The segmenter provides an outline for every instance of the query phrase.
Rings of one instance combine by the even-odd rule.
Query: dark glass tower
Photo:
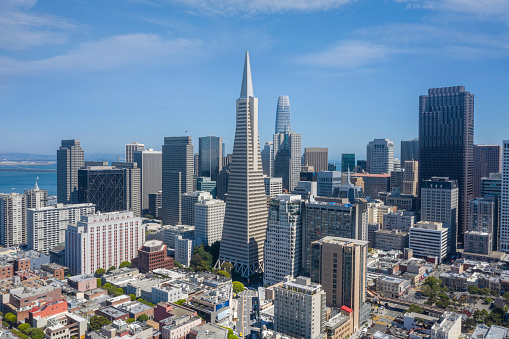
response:
[[[342,155],[341,164],[341,171],[343,172],[347,172],[348,170],[352,171],[355,167],[355,154],[347,154],[343,153]]]
[[[223,141],[221,137],[209,136],[205,137],[199,137],[199,147],[198,176],[201,177],[210,177],[212,181],[216,181],[218,175],[222,168]]]
[[[433,177],[448,177],[458,182],[459,190],[459,202],[458,239],[461,243],[468,224],[468,203],[473,197],[473,163],[474,111],[474,95],[465,91],[465,86],[454,86],[456,87],[434,88],[428,90],[428,95],[422,95],[419,99],[419,181],[429,180]]]

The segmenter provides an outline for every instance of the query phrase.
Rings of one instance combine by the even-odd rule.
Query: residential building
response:
[[[375,232],[375,243],[374,248],[386,251],[395,250],[402,251],[409,246],[409,232],[403,232],[397,229],[393,230],[382,229]]]
[[[193,249],[193,240],[184,238],[180,235],[175,235],[175,260],[183,265],[183,266],[188,267],[191,261]]]
[[[81,147],[79,140],[62,140],[60,148],[57,151],[57,199],[58,203],[70,204],[78,202],[78,170],[84,166],[84,152]]]
[[[142,247],[138,249],[137,257],[132,259],[132,266],[138,269],[140,272],[145,274],[155,269],[161,268],[168,269],[173,269],[173,258],[167,256],[167,246],[162,241],[158,240],[151,240],[145,242]]]
[[[456,180],[458,188],[458,212],[457,231],[451,236],[458,236],[460,242],[468,224],[468,203],[473,197],[473,159],[474,119],[474,95],[466,91],[464,86],[455,86],[442,88],[432,88],[428,90],[428,94],[419,96],[419,180],[423,182],[434,177],[447,177],[451,180]],[[456,243],[455,239],[452,243]]]
[[[221,137],[209,136],[205,137],[199,137],[199,156],[198,173],[198,177],[209,177],[212,181],[216,181],[218,175],[222,168],[223,146],[223,141]]]
[[[264,177],[264,181],[265,193],[268,198],[275,198],[277,195],[282,194],[282,178],[280,178]]]
[[[328,170],[328,148],[313,147],[311,148],[305,148],[304,153],[304,166],[313,166],[315,172],[326,171]]]
[[[413,255],[417,257],[433,257],[437,258],[437,264],[441,262],[443,258],[445,258],[447,254],[448,242],[448,236],[449,228],[444,228],[440,222],[424,221],[415,223],[414,227],[410,228],[409,233],[409,248],[413,250]]]
[[[283,180],[283,188],[290,191],[296,186],[299,180],[302,165],[301,160],[301,134],[293,132],[288,132],[286,133],[282,133],[274,134],[273,144],[274,150],[274,169],[272,177],[281,177]]]
[[[431,329],[431,339],[458,339],[462,333],[461,328],[462,319],[462,315],[458,314],[448,311],[446,311],[440,318],[437,323],[434,324]]]
[[[497,227],[494,231],[493,236],[493,250],[498,252],[499,248],[500,229],[501,221],[501,200],[502,178],[502,173],[490,173],[488,177],[481,178],[481,197],[491,197],[495,198],[497,211],[496,222]]]
[[[274,315],[273,322],[275,331],[294,337],[311,338],[315,338],[323,332],[325,328],[326,311],[325,306],[326,295],[321,285],[311,282],[310,278],[303,277],[299,277],[294,280],[289,280],[274,286]]]
[[[394,169],[394,144],[392,140],[388,139],[376,139],[368,143],[367,150],[366,169],[368,173],[373,174],[390,174]]]
[[[149,194],[162,191],[162,151],[155,151],[151,148],[147,150],[135,151],[133,153],[133,158],[140,170],[140,197],[141,215],[143,216],[147,214],[149,209]]]
[[[162,162],[163,174],[163,202],[163,224],[169,224],[174,225],[182,222],[181,208],[182,194],[193,192],[193,171],[194,167],[193,160],[193,147],[191,137],[185,136],[183,137],[165,137],[162,149],[163,157]]]
[[[68,205],[58,204],[36,209],[27,209],[27,246],[29,250],[34,250],[48,254],[50,250],[59,244],[65,243],[65,235],[68,225],[75,224],[81,220],[81,216],[94,214],[96,205],[89,203],[82,204],[72,204]]]
[[[69,286],[81,292],[83,292],[93,290],[97,288],[97,280],[98,280],[94,275],[90,275],[85,274],[81,275],[77,275],[72,277],[68,277],[67,281]]]
[[[312,243],[312,248],[311,281],[321,284],[326,295],[326,305],[329,307],[335,307],[339,308],[345,306],[349,308],[352,312],[352,319],[354,332],[358,330],[362,324],[368,319],[369,315],[370,305],[366,303],[366,270],[368,246],[368,242],[366,241],[327,236]]]
[[[273,174],[273,162],[274,158],[273,143],[272,141],[266,141],[263,149],[261,152],[262,163],[263,171],[263,175],[269,177]]]
[[[468,233],[473,231],[478,232],[489,233],[490,242],[491,246],[482,251],[485,254],[490,254],[492,250],[496,250],[497,246],[496,240],[494,239],[498,233],[498,202],[496,196],[486,196],[486,197],[474,199],[469,202],[469,218]],[[467,247],[467,240],[465,240],[465,251]],[[469,236],[470,243],[474,239]],[[469,247],[472,248],[472,242]]]
[[[509,140],[504,140],[503,143],[502,171],[500,212],[500,251],[509,252]]]
[[[288,96],[279,96],[278,98],[276,114],[275,129],[275,134],[289,132],[291,131],[291,114],[289,98]]]
[[[466,231],[464,237],[464,248],[465,252],[470,253],[489,255],[493,252],[493,233],[488,232],[476,231]]]
[[[201,200],[195,204],[194,210],[195,238],[197,243],[201,243],[206,246],[210,246],[214,243],[221,240],[224,222],[226,204],[224,201],[217,199],[212,199],[210,200]]]
[[[297,277],[302,267],[302,235],[303,231],[302,220],[302,210],[301,197],[297,195],[282,194],[270,200],[267,231],[265,243],[264,264],[264,284],[272,285],[284,280],[285,276]]]
[[[258,99],[254,97],[249,56],[249,52],[246,53],[240,97],[236,102],[236,129],[226,204],[225,218],[219,258],[219,265],[226,261],[233,263],[235,271],[246,277],[263,270],[263,245],[265,241],[265,233],[267,225],[267,212],[258,131]]]
[[[171,249],[175,249],[175,236],[180,235],[186,239],[193,239],[195,236],[195,227],[187,225],[176,225],[174,226],[165,226],[163,229],[163,242]]]
[[[41,190],[38,186],[37,181],[36,181],[33,189],[29,190],[25,190],[24,193],[26,197],[26,208],[29,209],[35,209],[45,207],[47,206],[48,198],[48,194],[47,190]]]
[[[317,190],[318,196],[331,197],[333,196],[334,189],[341,186],[341,172],[335,171],[323,171],[317,173]]]
[[[481,180],[483,177],[487,177],[492,173],[500,173],[501,167],[501,147],[498,145],[474,145],[473,153],[474,159],[473,163],[474,165],[473,169],[474,185],[474,198],[481,197]]]
[[[419,161],[419,141],[416,137],[416,139],[408,141],[401,141],[401,154],[400,161],[401,159],[401,164],[403,164],[407,161]]]
[[[145,146],[146,145],[137,142],[133,142],[129,144],[125,144],[125,162],[135,162],[134,157],[134,152],[136,152],[143,151]]]
[[[0,194],[0,245],[7,247],[26,244],[27,240],[26,213],[26,197],[24,194],[14,193],[8,194]]]
[[[351,171],[356,167],[355,158],[355,154],[348,153],[344,153],[342,154],[341,163],[341,172],[344,172]]]
[[[410,195],[417,196],[418,194],[419,183],[418,180],[418,161],[410,160],[403,163],[404,167],[402,187],[401,185],[400,189],[402,194],[406,195]]]
[[[125,182],[125,191],[126,189],[125,198],[126,210],[132,211],[135,217],[141,216],[141,204],[140,200],[141,196],[141,172],[139,168],[137,168],[137,163],[133,162],[112,162],[112,166],[124,170]]]
[[[401,296],[405,292],[410,289],[411,284],[409,280],[391,276],[381,276],[376,282],[377,291],[381,292],[382,296],[392,298],[396,298]]]
[[[457,232],[459,204],[459,189],[457,180],[450,180],[446,177],[433,177],[429,179],[421,181],[421,220],[437,222],[441,223],[443,227],[449,229],[449,252],[455,253],[457,248]]]
[[[206,200],[211,200],[213,199],[212,195],[208,192],[200,191],[193,191],[195,192],[185,193],[181,195],[181,202],[182,200],[181,209],[182,207],[181,215],[182,222],[184,225],[188,225],[195,226],[195,219],[194,221],[195,214],[195,206],[199,201]]]
[[[140,217],[134,217],[133,212],[112,212],[110,213],[98,213],[93,215],[81,216],[81,220],[75,225],[69,225],[65,234],[66,252],[65,250],[66,265],[69,269],[69,273],[73,275],[84,274],[92,274],[99,268],[108,268],[112,266],[118,267],[124,261],[131,261],[131,259],[136,257],[138,248],[143,244],[145,237],[145,227]]]

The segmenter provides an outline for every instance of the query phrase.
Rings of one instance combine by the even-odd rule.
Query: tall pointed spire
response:
[[[35,182],[34,189],[35,190],[39,190],[39,189],[37,181],[39,178],[40,177],[37,177]]]
[[[242,83],[241,87],[240,98],[243,98],[254,97],[251,72],[249,56],[249,52],[247,51],[246,50],[245,56],[245,60],[243,74]]]
[[[347,182],[346,185],[349,186],[353,187],[354,186],[351,182],[351,177],[350,168],[348,164]]]

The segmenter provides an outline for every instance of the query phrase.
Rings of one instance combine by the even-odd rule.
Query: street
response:
[[[235,332],[240,338],[240,333],[242,333],[242,337],[245,337],[251,334],[251,328],[254,326],[250,326],[255,322],[252,320],[253,308],[253,298],[257,298],[257,292],[252,290],[247,289],[239,294],[237,313],[237,319]]]

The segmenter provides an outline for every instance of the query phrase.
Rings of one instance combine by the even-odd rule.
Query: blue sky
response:
[[[329,147],[329,159],[339,159],[342,152],[355,152],[361,159],[365,158],[366,144],[374,138],[392,138],[399,155],[399,141],[412,139],[418,135],[418,97],[432,87],[463,85],[475,95],[475,143],[497,144],[509,137],[509,109],[507,104],[509,71],[509,1],[503,0],[117,0],[102,1],[67,0],[1,0],[0,8],[0,152],[55,153],[61,139],[79,138],[86,153],[122,153],[125,142],[137,141],[159,150],[165,136],[191,135],[197,152],[198,137],[208,135],[222,136],[229,152],[232,148],[235,124],[235,100],[239,96],[244,50],[250,50],[255,96],[259,97],[260,144],[272,139],[278,95],[290,95],[293,131],[302,133],[303,147]]]

